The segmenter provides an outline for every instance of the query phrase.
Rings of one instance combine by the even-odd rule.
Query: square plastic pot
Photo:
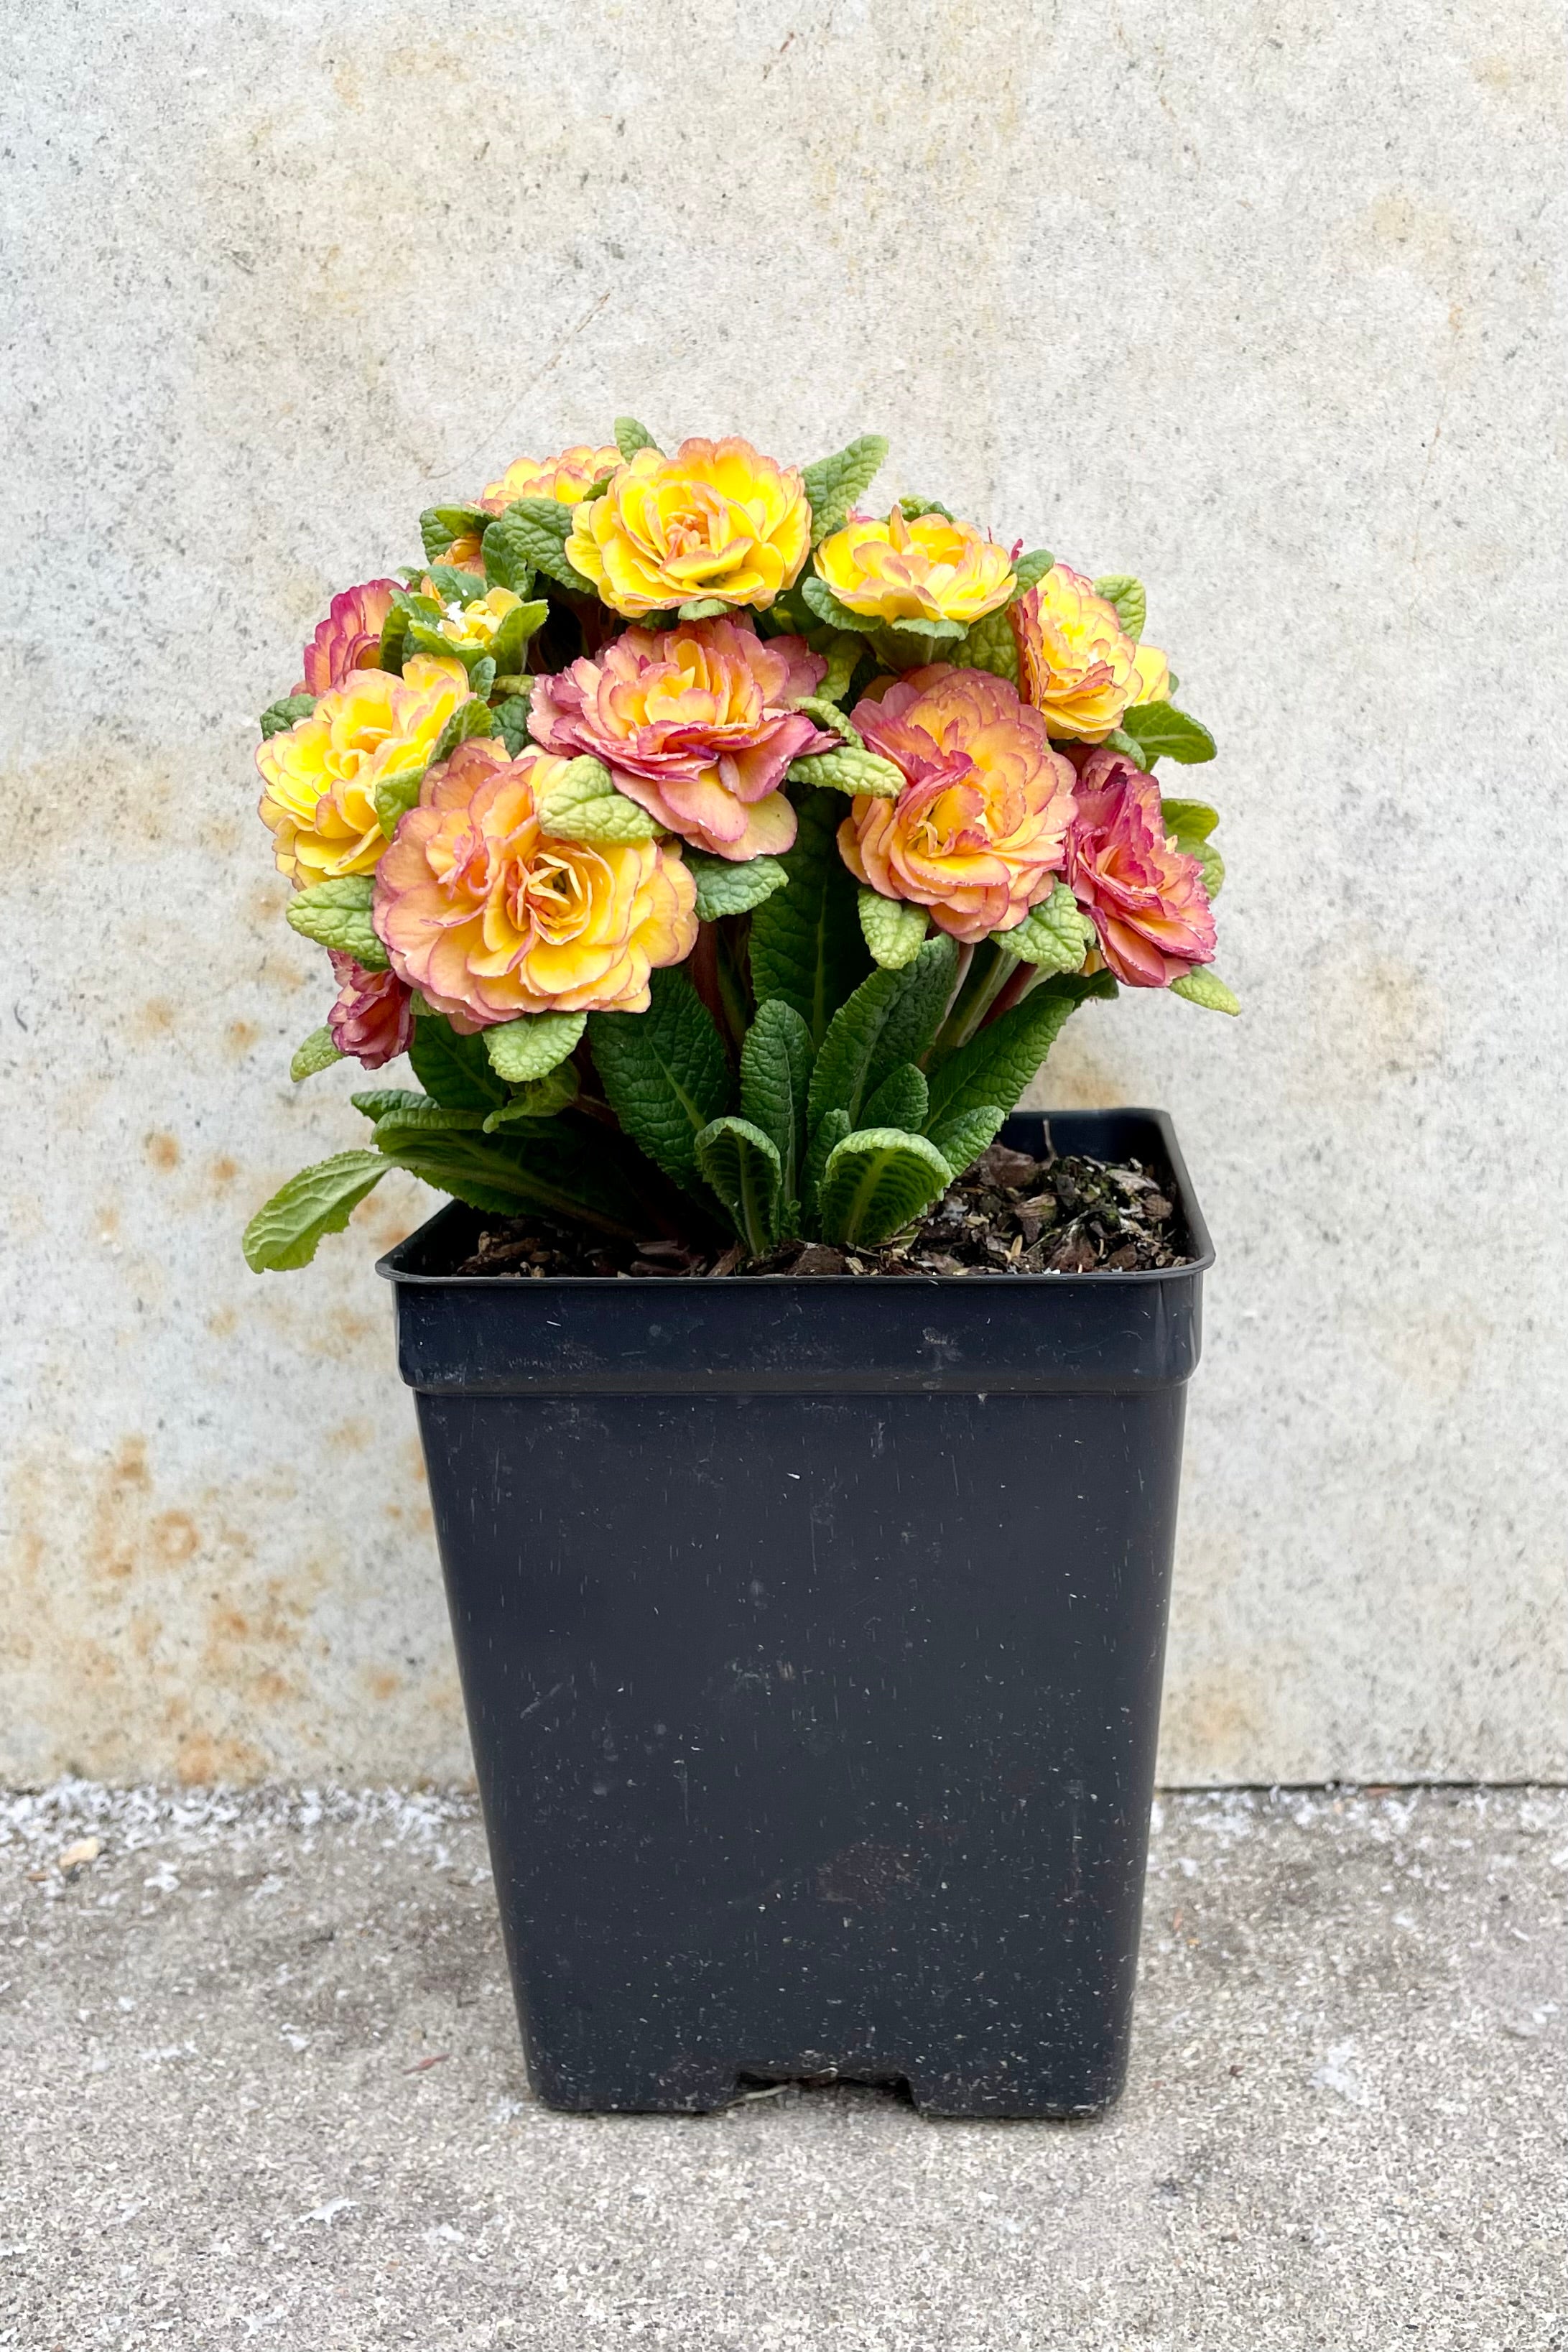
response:
[[[1167,1117],[1153,1110],[1052,1114],[1056,1149],[1144,1160],[1172,1191],[1192,1262],[1164,1273],[910,1278],[467,1279],[431,1269],[459,1262],[484,1219],[450,1206],[381,1262],[394,1288],[402,1374],[414,1391],[490,1850],[531,2081],[551,2106],[582,2110],[704,2111],[758,2081],[846,2079],[904,2084],[923,2111],[962,2117],[1085,2115],[1116,2095],[1127,2061],[1187,1379],[1198,1358],[1201,1279],[1213,1254]],[[1016,1116],[1003,1139],[1040,1152],[1041,1118]]]

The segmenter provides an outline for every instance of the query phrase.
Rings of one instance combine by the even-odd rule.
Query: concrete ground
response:
[[[1120,2108],[1092,2125],[934,2124],[877,2092],[785,2090],[700,2120],[552,2116],[528,2097],[507,1989],[479,1822],[464,1797],[110,1793],[76,1783],[0,1805],[0,2343],[32,2352],[263,2345],[291,2352],[389,2347],[589,2352],[632,2345],[719,2352],[1139,2352],[1568,2347],[1566,2127],[1568,1792],[1503,1791],[1167,1797],[1156,1820],[1133,2078]]]

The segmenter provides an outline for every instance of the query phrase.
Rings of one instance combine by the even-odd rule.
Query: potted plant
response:
[[[1215,811],[1160,792],[1155,765],[1211,759],[1211,737],[1178,707],[1134,577],[1088,578],[913,498],[863,510],[886,445],[872,436],[799,472],[732,438],[662,451],[629,419],[611,445],[512,465],[478,499],[423,515],[423,562],[340,594],[306,650],[300,683],[262,718],[262,814],[293,890],[287,920],[331,955],[337,1000],[292,1062],[297,1080],[347,1057],[377,1073],[405,1055],[419,1086],[354,1093],[370,1140],[295,1177],[251,1221],[244,1246],[257,1271],[303,1265],[391,1166],[418,1174],[453,1202],[383,1261],[418,1410],[486,1822],[534,2085],[559,2107],[703,2109],[754,2077],[900,2081],[932,2113],[1017,2116],[1092,2111],[1114,2094],[1125,2065],[1186,1379],[1196,1360],[1207,1240],[1168,1120],[1154,1111],[1018,1116],[1014,1108],[1074,1008],[1133,985],[1235,1011],[1214,970]]]

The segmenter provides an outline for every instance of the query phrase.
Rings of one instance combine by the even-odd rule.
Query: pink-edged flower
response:
[[[538,677],[534,685],[530,724],[535,740],[552,752],[591,754],[608,766],[620,790],[697,848],[733,861],[787,850],[795,839],[796,814],[780,788],[791,761],[837,741],[792,706],[813,693],[825,674],[826,662],[794,635],[760,639],[748,621],[720,616],[688,624],[659,635],[634,628],[559,675]]]
[[[340,982],[340,992],[328,1015],[327,1025],[340,1054],[357,1059],[368,1070],[381,1067],[408,1049],[413,1025],[411,991],[392,970],[369,971],[346,952],[329,950],[334,974]]]
[[[1158,783],[1124,756],[1102,748],[1073,747],[1077,811],[1068,835],[1066,878],[1095,926],[1103,960],[1118,982],[1135,987],[1163,987],[1214,956],[1217,933],[1198,858],[1176,850],[1165,830]]]
[[[342,684],[355,669],[377,667],[382,631],[400,583],[384,578],[352,587],[333,597],[328,615],[319,625],[303,656],[304,677],[295,692],[320,695]]]
[[[927,907],[937,927],[969,944],[1018,924],[1053,888],[1063,864],[1065,831],[1073,811],[1072,769],[1049,741],[1045,722],[1006,681],[988,672],[936,664],[874,686],[852,715],[867,747],[893,762],[908,781],[895,800],[857,795],[839,834],[841,855],[855,877],[885,897]]]

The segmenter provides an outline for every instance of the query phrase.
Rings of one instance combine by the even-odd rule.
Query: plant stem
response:
[[[1010,979],[1019,960],[988,940],[976,947],[967,971],[931,1051],[930,1061],[934,1063],[961,1047],[975,1034],[993,1002]]]

